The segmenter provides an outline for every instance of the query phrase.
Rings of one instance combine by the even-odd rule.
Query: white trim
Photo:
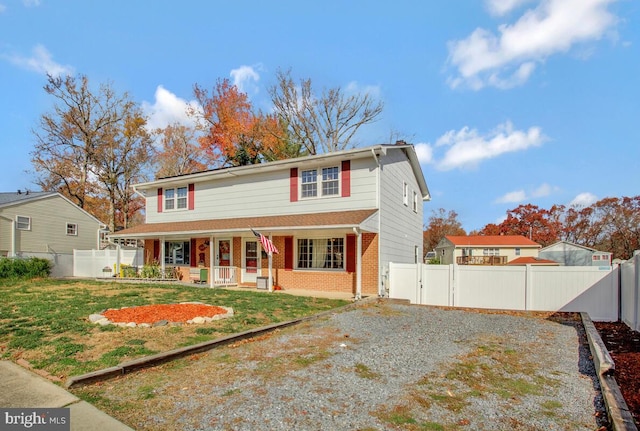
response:
[[[78,236],[78,224],[76,223],[66,222],[66,228],[65,232],[67,236]],[[69,227],[72,226],[73,226],[73,230],[70,234],[69,230]]]
[[[32,219],[30,216],[26,216],[16,215],[16,220],[15,218],[16,224],[16,229],[18,230],[27,231],[31,231],[32,229],[32,222],[31,224]],[[27,219],[27,224],[28,224],[26,228],[22,227],[20,227],[20,218]]]

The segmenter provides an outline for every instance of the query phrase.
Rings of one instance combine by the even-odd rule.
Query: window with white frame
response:
[[[339,237],[337,238],[315,238],[311,239],[301,238],[297,240],[297,267],[301,269],[344,269],[344,238]]]
[[[520,256],[521,254],[521,248],[517,247],[516,249],[515,247],[515,254],[516,256]]]
[[[322,196],[336,196],[340,194],[339,170],[339,166],[333,166],[320,169],[311,169],[301,171],[301,198],[310,198]]]
[[[188,187],[178,187],[176,188],[168,188],[164,190],[164,209],[166,210],[187,209],[188,203]]]
[[[497,248],[486,248],[484,249],[483,250],[483,255],[486,256],[499,256],[499,249]]]
[[[419,212],[418,211],[418,197],[417,192],[414,191],[413,194],[413,201],[412,208],[415,213]]]
[[[26,216],[17,216],[16,219],[16,228],[19,230],[31,230],[31,218]]]
[[[403,181],[403,202],[405,206],[408,206],[409,192],[409,187],[407,183]]]
[[[67,223],[66,226],[66,234],[70,236],[77,236],[78,232],[78,227],[76,223]]]

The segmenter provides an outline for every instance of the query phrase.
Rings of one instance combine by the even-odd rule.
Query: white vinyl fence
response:
[[[401,264],[389,263],[389,298],[406,299],[415,304],[462,307],[516,310],[580,312],[586,311],[594,321],[618,321],[618,307],[619,289],[617,268],[579,267],[505,266],[432,265],[418,264]]]
[[[114,267],[117,261],[118,250],[104,249],[106,250],[74,250],[73,269],[73,276],[78,277],[109,277],[114,274]],[[124,264],[134,266],[143,266],[143,249],[120,249],[120,264]]]
[[[620,306],[621,304],[621,320],[625,323],[632,329],[640,332],[640,254],[636,254],[634,258],[620,265],[621,297]]]

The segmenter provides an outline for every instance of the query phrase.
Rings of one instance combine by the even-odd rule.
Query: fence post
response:
[[[531,294],[534,290],[532,284],[532,265],[528,264],[525,267],[525,280],[524,291],[525,299],[524,310],[527,311],[531,309],[531,302],[532,304]]]
[[[457,264],[450,264],[449,267],[449,306],[456,306],[456,300],[457,302],[456,293],[456,285],[458,276],[457,271]]]

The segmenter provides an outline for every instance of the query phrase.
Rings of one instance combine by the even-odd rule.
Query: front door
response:
[[[261,268],[260,255],[260,245],[256,239],[243,239],[243,251],[242,274],[242,281],[245,282],[253,283],[257,282],[257,277]]]
[[[220,239],[216,240],[217,244],[216,248],[217,252],[216,257],[216,266],[228,267],[232,265],[231,239]]]

